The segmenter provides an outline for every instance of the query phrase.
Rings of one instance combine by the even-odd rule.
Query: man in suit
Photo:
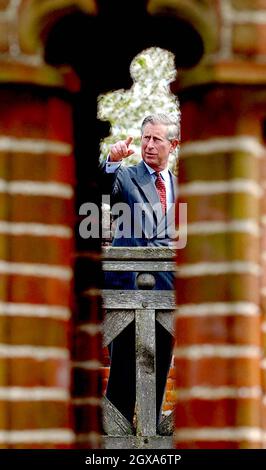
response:
[[[116,229],[112,246],[168,246],[171,241],[171,235],[167,216],[169,208],[173,209],[175,199],[175,178],[168,166],[170,153],[178,146],[179,128],[177,123],[164,114],[154,114],[146,117],[143,121],[141,127],[141,150],[142,160],[138,165],[128,167],[121,165],[122,161],[134,153],[130,146],[133,138],[129,137],[123,141],[119,141],[112,146],[104,168],[104,189],[108,191],[111,196],[111,202],[118,205]],[[135,340],[134,325],[132,321],[115,339],[110,346],[111,360],[111,367],[106,396],[131,423],[133,419],[136,393],[135,370]],[[156,404],[157,422],[159,421],[160,413],[166,381],[172,354],[172,336],[156,321],[156,366],[157,370],[156,391]],[[105,288],[130,289],[136,289],[136,273],[107,273],[105,280]],[[155,278],[155,289],[164,290],[173,289],[173,273],[168,271],[163,273],[153,273]],[[125,203],[128,210],[123,220],[119,219],[119,211]]]

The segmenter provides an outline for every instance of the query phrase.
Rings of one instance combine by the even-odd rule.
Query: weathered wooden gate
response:
[[[162,271],[175,271],[175,264],[173,260],[175,252],[174,248],[164,247],[133,247],[128,248],[120,247],[104,247],[103,252],[103,270],[108,271],[139,271],[137,282],[139,290],[103,290],[103,306],[105,310],[105,317],[103,331],[103,345],[107,346],[121,331],[135,319],[136,355],[136,432],[128,421],[106,397],[103,398],[103,423],[106,434],[103,438],[105,448],[131,449],[138,448],[172,448],[172,433],[173,423],[172,414],[162,419],[156,430],[156,368],[155,359],[156,355],[155,322],[157,321],[168,331],[173,335],[173,313],[175,309],[175,291],[165,291],[152,290],[155,280],[151,272]]]

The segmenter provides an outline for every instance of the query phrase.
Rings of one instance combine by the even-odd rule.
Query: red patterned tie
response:
[[[165,214],[167,205],[166,200],[166,189],[164,181],[159,172],[155,172],[155,173],[157,177],[155,183],[162,207],[163,214],[164,212]]]

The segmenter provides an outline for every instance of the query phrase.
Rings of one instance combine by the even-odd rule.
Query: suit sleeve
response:
[[[121,179],[120,177],[123,170],[123,167],[120,165],[116,167],[115,171],[111,172],[107,172],[106,169],[106,162],[102,162],[104,163],[101,163],[99,169],[100,169],[101,181],[101,190],[102,194],[107,194],[111,196],[111,202],[112,204],[119,201],[120,196],[121,192]]]

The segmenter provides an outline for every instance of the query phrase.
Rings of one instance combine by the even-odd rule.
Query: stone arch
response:
[[[28,53],[34,53],[42,47],[44,41],[43,37],[47,27],[51,28],[61,17],[71,12],[81,10],[88,14],[93,15],[97,15],[97,5],[95,0],[45,0],[41,2],[34,0],[29,0],[27,3],[22,5],[19,17],[19,30],[20,42],[23,50]]]
[[[146,47],[157,45],[163,48],[169,48],[177,56],[177,65],[190,67],[197,64],[203,55],[215,48],[217,32],[216,24],[217,16],[205,2],[198,3],[193,0],[144,0],[136,4],[132,3],[131,8],[132,19],[138,22],[138,34],[135,38],[136,46],[131,57],[131,61],[135,55]],[[41,2],[30,0],[21,6],[19,14],[19,33],[21,46],[24,51],[31,54],[43,49],[50,31],[61,19],[70,14],[77,12],[96,18],[108,19],[108,17],[121,18],[126,14],[126,8],[122,1],[118,1],[113,5],[107,5],[100,0],[45,0]],[[186,61],[179,47],[180,39],[186,40]],[[161,33],[157,33],[160,27]]]
[[[124,0],[116,0],[115,6],[108,2],[98,0],[97,4],[98,10],[84,8],[85,1],[56,2],[51,8],[52,2],[45,0],[43,9],[36,8],[36,2],[32,0],[29,4],[28,17],[29,38],[20,30],[25,42],[25,47],[38,47],[43,44],[45,61],[55,67],[68,63],[75,71],[81,80],[81,90],[74,98],[74,112],[77,188],[76,201],[77,213],[80,206],[87,201],[99,204],[100,196],[97,179],[99,142],[108,132],[108,125],[97,120],[97,98],[100,93],[121,87],[126,88],[131,85],[129,66],[132,59],[142,50],[153,45],[168,49],[176,55],[176,66],[191,67],[199,62],[205,51],[207,39],[202,40],[203,27],[196,13],[190,19],[188,10],[185,16],[176,10],[164,7],[152,10],[152,2],[140,1],[131,3],[131,24],[137,23],[138,34],[126,34],[121,38],[120,25],[121,15],[127,14]],[[86,335],[77,328],[79,322],[100,322],[100,289],[101,284],[100,245],[98,240],[85,239],[78,238],[76,246],[76,279],[75,286],[78,299],[75,318],[73,323],[74,353],[78,366],[74,371],[74,375],[72,395],[79,403],[81,395],[85,403],[78,404],[74,420],[75,434],[79,437],[90,435],[93,439],[99,432],[99,424],[95,417],[95,402],[99,409],[99,403],[96,399],[98,378],[96,369],[98,357],[94,356],[100,348],[100,340],[95,335],[88,338],[89,328]],[[83,368],[81,364],[84,360],[96,367],[93,369]],[[104,31],[105,45],[98,39],[100,32]],[[87,403],[93,401],[92,409],[88,411]],[[80,442],[80,446],[88,447],[88,441]],[[186,48],[181,48],[179,44],[186,44]],[[172,2],[175,7],[177,2]]]
[[[199,61],[204,53],[205,47],[200,30],[195,21],[190,21],[189,15],[181,17],[176,11],[149,10],[153,4],[147,5],[146,1],[132,2],[130,24],[137,24],[138,34],[126,34],[121,38],[120,17],[127,14],[124,1],[104,2],[98,0],[98,15],[88,14],[80,9],[74,9],[54,20],[54,11],[45,16],[45,22],[39,16],[39,25],[37,29],[43,38],[42,25],[46,24],[44,44],[46,61],[53,66],[67,63],[74,69],[81,81],[81,90],[75,99],[74,112],[77,188],[76,199],[77,207],[89,200],[99,204],[100,195],[97,178],[99,147],[100,140],[109,133],[109,125],[97,119],[97,99],[99,94],[117,88],[128,88],[132,84],[129,69],[132,59],[142,50],[153,45],[157,45],[174,53],[176,58],[176,66],[191,67]],[[81,296],[75,316],[89,322],[91,317],[100,322],[100,312],[95,313],[96,306],[100,304],[100,266],[98,254],[101,248],[99,241],[78,239],[76,246],[77,257],[76,270],[76,287],[77,297]],[[96,422],[79,407],[75,421],[75,432],[78,436],[81,432],[94,433],[98,431]],[[86,399],[90,399],[90,384],[96,384],[96,371],[86,371],[81,368],[75,371],[74,384],[74,397],[76,384],[85,383],[83,392]],[[95,339],[86,339],[86,346],[82,341],[83,351],[79,350],[80,333],[77,328],[74,333],[76,345],[77,362],[81,362],[86,348],[86,358],[92,361],[97,358],[90,356]],[[104,44],[97,38],[104,31]],[[179,44],[186,44],[185,52]],[[93,270],[94,275],[92,280],[90,274]],[[85,251],[86,257],[81,256]],[[85,291],[89,294],[84,296]]]
[[[148,13],[155,16],[172,16],[181,19],[190,24],[199,35],[203,43],[204,53],[208,53],[214,50],[218,42],[217,13],[210,6],[210,2],[193,0],[148,0],[147,9]]]

